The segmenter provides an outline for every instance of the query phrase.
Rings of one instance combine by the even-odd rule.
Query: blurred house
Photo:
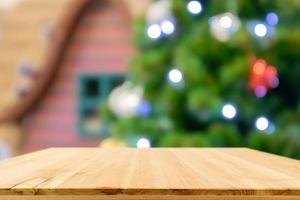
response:
[[[134,51],[131,40],[133,19],[143,13],[150,0],[145,0],[137,2],[132,0],[69,0],[51,1],[29,0],[5,0],[6,4],[2,6],[3,11],[0,17],[0,134],[0,159],[23,152],[28,152],[54,146],[97,146],[104,126],[101,122],[101,104],[113,88],[122,83],[125,79],[128,62]]]

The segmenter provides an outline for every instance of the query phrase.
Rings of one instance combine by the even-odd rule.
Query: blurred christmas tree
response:
[[[300,91],[298,87],[300,82],[300,28],[298,24],[300,17],[300,1],[296,0],[283,1],[279,0],[230,0],[224,1],[212,0],[187,1],[183,0],[162,0],[154,1],[145,18],[137,21],[135,43],[141,53],[133,59],[129,75],[132,83],[127,83],[114,91],[109,100],[105,115],[107,122],[112,124],[112,131],[115,137],[127,141],[129,145],[150,146],[174,146],[246,146],[300,159],[300,106],[299,99]]]

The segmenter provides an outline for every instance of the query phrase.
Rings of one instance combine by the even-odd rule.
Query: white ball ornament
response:
[[[141,103],[143,94],[143,90],[141,87],[137,86],[133,86],[133,84],[129,82],[125,82],[124,84],[120,86],[115,88],[111,93],[109,97],[108,102],[109,107],[114,114],[119,117],[130,117],[136,115],[136,110],[140,103]]]

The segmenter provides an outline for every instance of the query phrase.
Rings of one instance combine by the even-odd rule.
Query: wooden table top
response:
[[[112,195],[116,194],[137,195],[248,195],[288,195],[297,196],[300,200],[300,161],[269,154],[245,148],[163,148],[140,149],[126,148],[112,149],[90,148],[51,148],[0,162],[0,195],[37,195]]]

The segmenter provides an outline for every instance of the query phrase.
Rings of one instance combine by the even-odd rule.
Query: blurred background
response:
[[[300,0],[229,0],[225,1],[213,0],[71,0],[50,1],[30,0],[0,0],[0,160],[17,155],[50,147],[183,147],[248,147],[293,158],[300,159],[300,52]]]

